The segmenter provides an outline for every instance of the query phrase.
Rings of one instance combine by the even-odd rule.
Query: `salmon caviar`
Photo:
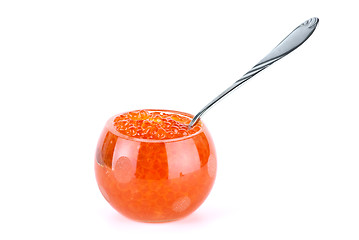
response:
[[[213,142],[207,129],[202,122],[197,123],[195,128],[187,131],[187,126],[192,116],[188,114],[173,111],[151,110],[140,110],[114,116],[107,122],[98,142],[95,160],[95,170],[97,183],[103,196],[115,210],[127,217],[138,221],[151,222],[161,222],[175,220],[187,216],[198,208],[207,197],[215,181],[217,161]]]
[[[154,139],[158,140],[171,139],[183,137],[196,133],[200,130],[199,123],[188,131],[188,125],[191,120],[189,117],[173,113],[167,113],[156,111],[139,110],[126,113],[116,117],[114,120],[114,125],[117,131],[121,133],[132,137],[136,137],[144,139]]]

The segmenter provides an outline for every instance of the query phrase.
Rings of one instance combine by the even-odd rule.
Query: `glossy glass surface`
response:
[[[186,216],[194,211],[201,205],[208,195],[213,185],[215,179],[217,166],[216,157],[213,141],[207,129],[202,122],[198,123],[201,129],[195,133],[185,137],[163,140],[144,139],[127,136],[116,131],[113,122],[117,115],[108,120],[98,142],[95,163],[95,170],[98,186],[105,199],[110,203],[112,207],[125,216],[138,221],[157,222],[172,221]],[[183,116],[194,117],[191,115],[174,111],[155,110],[170,113],[175,113]]]

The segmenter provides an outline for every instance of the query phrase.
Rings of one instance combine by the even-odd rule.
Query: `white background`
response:
[[[359,37],[357,33],[359,18],[353,1],[278,1],[89,1],[68,0],[56,1],[5,1],[0,1],[0,102],[1,106],[0,131],[1,166],[0,171],[0,239],[204,239],[210,237],[228,239],[359,239],[359,82],[357,69]],[[319,26],[310,39],[295,51],[258,75],[218,104],[202,118],[210,130],[216,146],[218,161],[218,172],[215,185],[205,203],[189,217],[175,222],[160,224],[138,223],[123,217],[110,207],[98,190],[93,171],[94,156],[97,140],[106,120],[112,115],[130,110],[148,108],[173,109],[194,114],[208,102],[240,77],[263,57],[298,25],[314,16],[321,18]]]

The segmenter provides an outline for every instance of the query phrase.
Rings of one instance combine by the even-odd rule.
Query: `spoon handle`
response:
[[[188,129],[192,128],[197,122],[202,115],[207,111],[216,103],[226,95],[257,74],[272,64],[288,54],[297,48],[309,38],[314,31],[320,19],[314,17],[306,21],[300,25],[295,29],[285,38],[266,56],[260,61],[249,71],[245,74],[228,88],[206,105],[201,111],[197,113],[189,124]]]

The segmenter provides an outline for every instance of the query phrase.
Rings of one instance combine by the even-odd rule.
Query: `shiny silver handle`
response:
[[[189,124],[188,129],[195,125],[201,116],[207,111],[216,103],[226,95],[257,74],[272,64],[285,56],[297,48],[307,40],[311,35],[314,31],[319,21],[319,18],[311,18],[300,25],[295,29],[284,39],[266,56],[249,71],[233,84],[214,99],[204,107],[201,111],[197,113]]]

